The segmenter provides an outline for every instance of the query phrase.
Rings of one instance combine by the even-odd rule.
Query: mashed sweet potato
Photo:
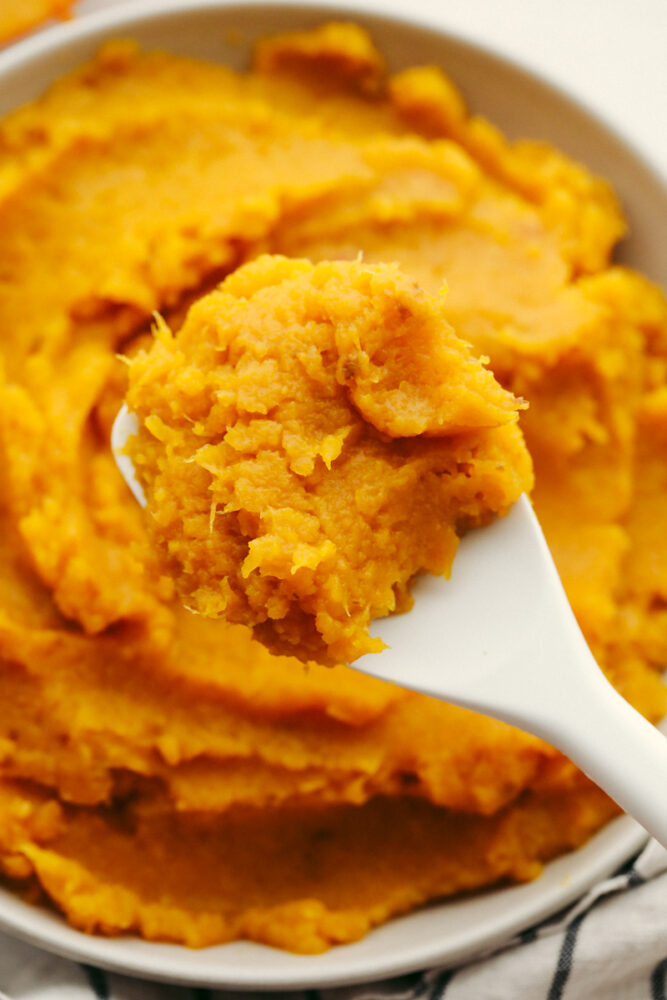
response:
[[[64,18],[69,14],[74,0],[2,0],[0,7],[0,44],[10,40],[52,18],[57,17]]]
[[[368,631],[371,619],[410,607],[409,582],[418,572],[449,573],[461,530],[487,523],[532,486],[530,459],[515,421],[524,404],[503,389],[444,319],[444,296],[427,296],[394,265],[353,262],[310,262],[266,255],[239,268],[216,290],[193,305],[176,337],[162,322],[150,352],[141,351],[131,362],[127,403],[139,424],[127,447],[147,502],[148,530],[185,605],[202,615],[250,626],[270,651],[335,665],[384,648]]]
[[[147,345],[154,309],[177,331],[190,303],[243,263],[267,252],[302,258],[395,262],[431,294],[449,282],[444,314],[509,391],[531,403],[520,419],[536,470],[535,503],[576,613],[602,667],[622,693],[651,720],[666,710],[661,671],[667,660],[667,306],[662,293],[639,275],[610,263],[624,222],[609,186],[543,143],[508,144],[484,119],[468,115],[451,82],[437,69],[413,69],[388,79],[366,35],[349,25],[266,42],[248,74],[117,43],[0,125],[0,854],[5,884],[34,898],[47,897],[84,931],[127,932],[199,946],[240,936],[311,953],[358,937],[375,924],[439,895],[535,876],[546,859],[580,844],[613,815],[614,806],[550,746],[505,725],[361,676],[271,655],[244,627],[190,615],[174,599],[172,583],[155,566],[141,511],[117,472],[109,448],[109,430],[126,389],[126,357]]]

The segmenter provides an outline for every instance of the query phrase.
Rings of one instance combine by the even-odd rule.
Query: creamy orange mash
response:
[[[37,26],[51,18],[58,17],[66,17],[69,13],[74,0],[3,0],[0,4],[0,44]]]
[[[141,511],[118,474],[109,449],[109,431],[126,389],[126,357],[148,344],[155,309],[176,332],[190,303],[241,265],[267,252],[302,258],[395,262],[432,295],[447,281],[446,318],[507,390],[530,401],[520,421],[536,470],[534,501],[578,618],[599,662],[618,689],[651,720],[666,711],[661,671],[667,660],[667,306],[661,292],[638,274],[610,263],[624,221],[609,186],[543,143],[508,143],[483,119],[468,115],[452,83],[437,69],[414,69],[388,78],[370,40],[351,25],[266,42],[248,74],[117,43],[0,125],[0,863],[6,885],[36,901],[49,899],[81,930],[203,945],[243,937],[309,953],[357,938],[378,923],[438,896],[536,876],[545,860],[583,842],[615,813],[615,807],[552,747],[505,725],[362,676],[269,654],[247,629],[184,612],[154,562]]]
[[[162,323],[150,352],[141,351],[131,363],[127,404],[140,425],[127,447],[147,501],[149,532],[186,606],[206,616],[248,625],[271,651],[337,664],[383,648],[382,640],[369,636],[370,620],[410,606],[409,582],[420,571],[449,572],[461,530],[487,523],[532,486],[530,459],[515,421],[523,404],[501,387],[444,319],[444,295],[428,296],[394,265],[353,262],[310,262],[266,255],[237,269],[219,288],[193,305],[176,337]]]

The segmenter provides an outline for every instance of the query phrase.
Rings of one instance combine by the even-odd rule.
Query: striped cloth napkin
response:
[[[275,994],[276,1000],[667,1000],[667,851],[652,840],[637,858],[616,875],[598,884],[574,906],[522,934],[498,951],[454,970],[430,970],[375,984],[354,987]],[[0,934],[0,1000],[256,1000],[259,994],[170,986],[134,980],[52,956]]]

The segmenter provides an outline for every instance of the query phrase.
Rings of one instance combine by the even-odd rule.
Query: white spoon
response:
[[[460,543],[450,579],[423,575],[413,584],[414,607],[408,612],[374,621],[372,633],[381,637],[389,647],[380,654],[365,655],[353,663],[354,668],[381,679],[490,715],[534,734],[562,751],[663,845],[667,847],[667,739],[636,711],[608,682],[593,657],[575,620],[529,499],[523,495],[507,516],[469,534]],[[136,417],[123,406],[112,430],[112,448],[119,468],[139,503],[146,504],[131,461],[122,453],[126,440],[137,430]]]

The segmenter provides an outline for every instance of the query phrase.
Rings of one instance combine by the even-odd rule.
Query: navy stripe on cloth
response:
[[[443,1000],[447,988],[454,976],[455,970],[450,970],[445,971],[437,977],[431,988],[429,995],[429,1000]]]
[[[562,944],[558,958],[556,970],[546,1000],[559,1000],[563,997],[566,984],[571,972],[577,938],[579,931],[584,920],[590,911],[584,911],[574,918],[568,926]]]
[[[429,996],[431,996],[430,992],[431,988],[430,984],[427,978],[424,974],[420,974],[419,978],[410,995],[410,1000],[418,1000],[429,991]]]
[[[107,975],[104,971],[98,968],[84,964],[81,967],[85,973],[89,984],[95,996],[99,1000],[109,1000],[110,993]]]
[[[667,1000],[666,986],[667,964],[667,956],[654,968],[651,977],[651,1000]]]
[[[645,883],[647,879],[633,866],[627,873],[627,884],[628,888],[633,888],[641,885]]]

